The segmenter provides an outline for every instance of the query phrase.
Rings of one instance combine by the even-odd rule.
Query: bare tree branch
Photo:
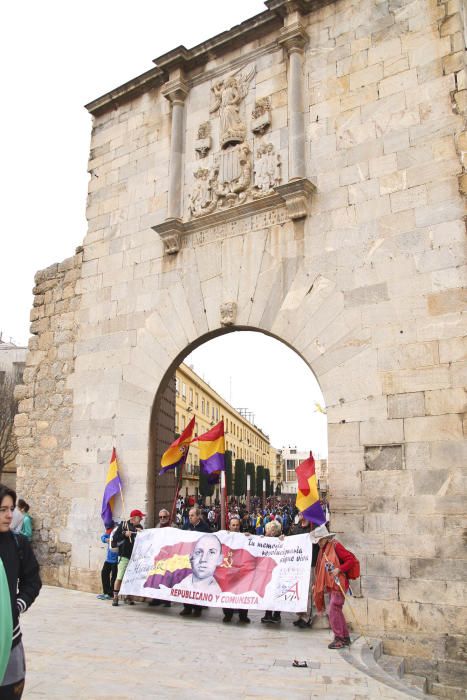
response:
[[[14,417],[17,412],[18,407],[18,403],[14,397],[14,389],[17,382],[17,379],[14,373],[5,373],[0,384],[0,475],[4,466],[13,460],[17,453],[17,443],[14,431]]]

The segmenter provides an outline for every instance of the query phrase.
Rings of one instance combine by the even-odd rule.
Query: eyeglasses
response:
[[[160,514],[159,519],[166,519],[170,516],[166,515],[161,515]]]

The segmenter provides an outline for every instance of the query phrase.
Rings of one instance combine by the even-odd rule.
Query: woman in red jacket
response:
[[[354,565],[356,561],[355,556],[344,548],[342,544],[335,540],[335,533],[330,533],[324,524],[314,529],[312,533],[313,541],[319,545],[320,549],[316,565],[313,593],[315,604],[318,612],[325,612],[324,592],[329,593],[330,599],[328,612],[329,622],[335,638],[328,648],[333,649],[339,649],[350,645],[350,637],[349,632],[342,609],[345,602],[345,597],[340,589],[347,591],[349,586],[346,574]]]

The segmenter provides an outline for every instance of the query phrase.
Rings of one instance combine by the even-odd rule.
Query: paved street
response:
[[[170,609],[148,608],[146,604],[113,608],[109,602],[96,600],[95,595],[45,586],[36,603],[21,619],[28,666],[25,699],[60,698],[125,700],[139,698],[219,698],[229,692],[236,700],[266,698],[301,699],[320,697],[329,699],[404,698],[408,696],[377,681],[348,664],[339,652],[328,650],[330,631],[299,631],[291,625],[294,616],[285,614],[280,628],[260,624],[261,613],[252,613],[252,625],[242,626],[235,621],[229,625],[222,624],[222,611],[212,609],[204,612],[201,619],[179,618],[180,605]],[[292,668],[293,658],[308,661],[309,669]]]

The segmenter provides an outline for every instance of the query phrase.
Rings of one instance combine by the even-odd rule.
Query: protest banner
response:
[[[271,537],[247,536],[243,534],[221,531],[212,534],[178,530],[174,528],[147,529],[137,534],[132,556],[124,577],[120,593],[176,602],[217,607],[242,608],[277,611],[306,612],[310,580],[312,547],[309,534],[287,537],[282,540]]]

